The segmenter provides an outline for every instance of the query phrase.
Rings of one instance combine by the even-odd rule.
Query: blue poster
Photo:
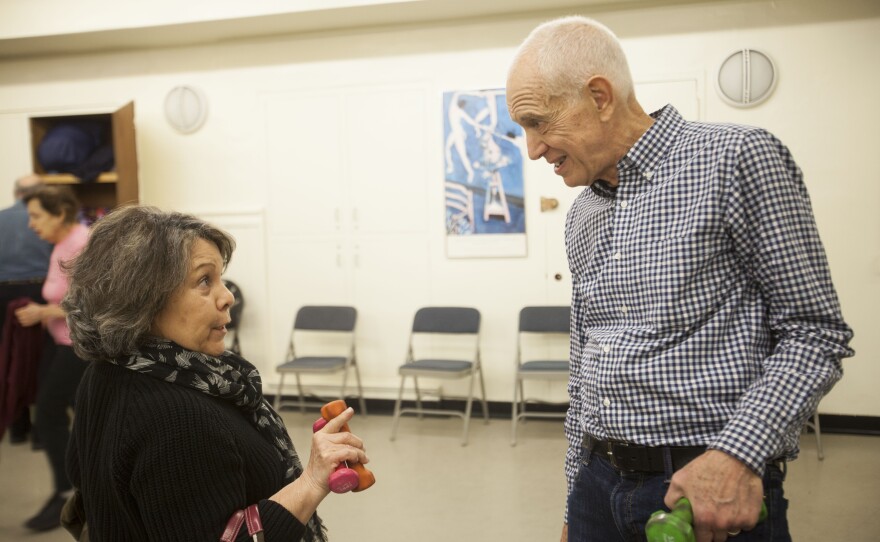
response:
[[[525,234],[523,163],[520,143],[523,136],[522,129],[509,118],[504,89],[444,92],[444,113],[446,227],[448,236],[464,236],[484,234]]]

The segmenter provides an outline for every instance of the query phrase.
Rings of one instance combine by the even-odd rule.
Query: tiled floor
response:
[[[365,441],[378,484],[364,493],[328,496],[320,508],[334,542],[461,541],[558,541],[564,504],[564,483],[561,464],[565,446],[559,421],[531,420],[521,428],[518,447],[509,446],[510,421],[492,420],[488,426],[473,419],[468,447],[460,446],[460,420],[403,418],[396,443],[389,441],[391,417],[375,415],[367,418],[357,416],[350,425]],[[824,435],[826,459],[818,462],[813,435],[802,436],[802,457],[790,465],[786,490],[791,503],[789,518],[795,542],[872,542],[880,539],[880,438],[842,435]],[[10,446],[7,439],[0,446],[0,542],[68,542],[72,539],[62,530],[36,535],[20,528],[22,521],[41,506],[49,493],[49,474],[44,456],[26,446]],[[312,423],[318,414],[287,412],[283,415],[301,455],[306,458]]]

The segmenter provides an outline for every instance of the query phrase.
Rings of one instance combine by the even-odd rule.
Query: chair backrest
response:
[[[294,327],[295,330],[311,331],[335,331],[340,332],[353,331],[355,327],[357,315],[357,311],[354,307],[346,306],[304,306],[299,309],[295,318]]]
[[[477,309],[465,307],[425,307],[418,310],[414,316],[408,351],[408,360],[423,359],[472,360],[479,363],[479,334],[481,315]]]
[[[527,306],[520,311],[516,362],[518,366],[527,361],[538,360],[542,361],[567,362],[569,354],[570,312],[570,306]]]
[[[568,334],[570,331],[570,306],[529,306],[524,308],[520,311],[519,324],[519,331],[527,333],[561,333]]]
[[[358,313],[354,307],[346,306],[306,306],[302,307],[297,311],[291,331],[287,356],[290,359],[300,356],[349,356],[353,359],[355,355],[355,326]]]
[[[227,329],[237,329],[239,326],[244,306],[244,299],[241,290],[236,283],[227,279],[223,279],[224,284],[234,297],[234,302],[230,309],[230,314],[231,322],[226,325]]]
[[[480,326],[480,313],[477,309],[465,307],[424,307],[417,311],[413,321],[412,333],[419,333],[474,334],[479,332]]]

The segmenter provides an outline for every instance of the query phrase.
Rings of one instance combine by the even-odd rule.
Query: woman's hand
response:
[[[303,475],[312,478],[315,485],[321,488],[325,495],[330,492],[328,480],[338,465],[344,461],[362,463],[366,464],[369,460],[365,454],[363,442],[361,439],[349,432],[340,432],[341,428],[354,416],[354,410],[350,407],[338,416],[329,422],[320,431],[313,433],[311,450],[309,460]]]
[[[29,304],[16,310],[15,315],[22,326],[27,327],[33,326],[41,322],[44,317],[44,311],[45,305],[42,305],[34,303],[29,303]]]
[[[324,428],[313,434],[309,460],[302,475],[270,498],[283,506],[301,522],[306,523],[316,510],[318,505],[330,492],[328,478],[342,461],[357,462],[367,464],[369,460],[365,453],[362,440],[349,432],[339,432],[343,425],[352,419],[355,410],[349,408],[326,424]]]

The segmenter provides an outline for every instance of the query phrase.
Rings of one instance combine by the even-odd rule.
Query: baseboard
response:
[[[820,428],[821,433],[833,433],[863,435],[880,435],[880,416],[864,416],[825,414],[819,414]]]
[[[880,416],[859,416],[828,414],[820,414],[820,430],[824,433],[829,433],[880,436]],[[366,398],[366,404],[369,414],[386,415],[393,415],[396,400],[388,399],[378,399]],[[510,419],[512,412],[511,402],[497,401],[487,401],[490,419]],[[439,401],[435,400],[426,400],[422,402],[429,404],[431,408],[455,410],[465,410],[465,399],[444,399]],[[557,413],[564,413],[567,409],[567,404],[528,403],[528,410],[534,412]],[[475,400],[473,406],[473,416],[481,416],[480,402]],[[404,400],[403,407],[415,407],[415,402],[410,400]],[[284,395],[284,399],[288,401],[295,401],[297,397]],[[312,402],[318,400],[315,396],[307,399]],[[350,404],[357,406],[356,400],[349,400]],[[271,403],[274,396],[266,396]]]
[[[441,400],[434,398],[427,398],[422,401],[423,405],[433,409],[454,410],[464,411],[466,404],[466,400],[457,398],[445,398]],[[384,399],[366,398],[366,407],[369,414],[386,415],[393,415],[396,400],[390,399]],[[487,401],[489,417],[495,419],[510,419],[512,412],[512,402],[494,401]],[[565,413],[568,407],[567,403],[563,404],[529,403],[527,408],[529,412]],[[474,417],[481,416],[481,409],[480,402],[475,399],[472,408]],[[297,400],[298,396],[283,395],[283,400],[289,404],[288,408],[296,408],[291,404]],[[415,400],[404,400],[402,406],[406,408],[415,408]],[[306,401],[311,403],[320,402],[319,398],[307,394]],[[357,398],[347,398],[348,405],[357,407]],[[267,394],[267,398],[271,404],[275,396]]]

